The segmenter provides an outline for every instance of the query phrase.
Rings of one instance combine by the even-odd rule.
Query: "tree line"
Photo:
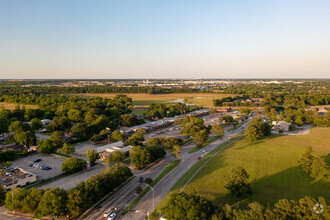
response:
[[[191,195],[184,193],[175,193],[170,195],[170,198],[166,205],[161,209],[161,213],[164,218],[171,220],[201,219],[202,220],[220,220],[243,219],[258,219],[262,220],[273,219],[329,219],[330,215],[330,210],[326,203],[326,201],[323,197],[313,198],[308,196],[301,198],[298,202],[293,200],[283,199],[280,200],[272,206],[268,206],[266,207],[257,202],[249,203],[247,207],[243,209],[231,206],[227,204],[224,206],[219,208],[215,206],[207,199],[196,195]]]
[[[49,216],[55,217],[63,215],[75,218],[81,214],[99,200],[119,186],[130,177],[132,176],[131,170],[122,164],[116,164],[116,165],[103,171],[99,174],[93,176],[85,182],[81,182],[74,188],[67,191],[59,188],[43,189],[30,188],[30,189],[17,188],[7,192],[5,199],[5,207],[10,210],[16,210],[28,213],[33,213],[36,217]]]

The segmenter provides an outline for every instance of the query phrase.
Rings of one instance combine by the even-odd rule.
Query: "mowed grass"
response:
[[[13,110],[17,107],[15,106],[20,106],[22,108],[24,105],[25,107],[26,108],[36,109],[39,107],[35,105],[30,105],[22,104],[14,103],[0,102],[0,109],[4,109]]]
[[[181,93],[159,94],[154,94],[132,93],[126,93],[126,95],[132,98],[134,106],[147,106],[151,103],[164,104],[173,104],[177,100],[182,99],[187,101],[187,104],[196,104],[206,106],[213,106],[212,99],[220,99],[225,97],[236,96],[232,94],[228,94],[208,93]],[[110,98],[115,97],[118,93],[108,93],[94,94],[90,93],[90,94],[85,93],[83,94],[70,94],[71,96],[73,95],[81,97],[101,97]]]
[[[313,147],[314,156],[321,156],[326,158],[328,165],[330,162],[330,137],[330,128],[313,128],[310,134],[302,136],[286,136],[274,135],[270,137],[259,141],[255,143],[251,143],[245,140],[240,140],[236,142],[230,147],[220,152],[206,165],[201,169],[184,190],[186,193],[199,195],[207,198],[212,201],[215,205],[220,206],[227,204],[234,205],[239,204],[243,206],[253,201],[257,201],[265,205],[269,204],[271,205],[283,198],[297,200],[307,195],[314,197],[323,196],[326,200],[330,200],[330,179],[324,181],[318,182],[299,169],[298,165],[298,161],[308,145]],[[238,166],[242,166],[250,176],[251,185],[254,193],[248,197],[239,199],[235,198],[224,188],[225,180],[232,169]],[[176,192],[186,183],[182,181],[174,186],[171,192]],[[167,198],[158,205],[157,209],[164,205]]]
[[[147,112],[148,109],[143,107],[137,107],[135,108],[134,108],[132,113],[135,114],[143,115],[143,114]]]

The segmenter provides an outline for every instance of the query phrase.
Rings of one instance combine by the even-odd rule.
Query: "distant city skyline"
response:
[[[6,1],[0,0],[0,79],[171,79],[191,79],[195,78],[208,79],[239,79],[246,78],[259,79],[330,78],[330,1],[290,0],[269,1],[257,0],[246,1],[186,0],[169,0],[165,1],[155,0],[94,0],[65,0],[49,1],[31,0],[27,1],[17,0]]]

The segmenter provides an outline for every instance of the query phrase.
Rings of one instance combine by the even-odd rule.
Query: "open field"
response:
[[[188,104],[195,104],[212,107],[213,106],[212,99],[220,99],[226,97],[233,96],[237,96],[233,94],[204,93],[181,93],[159,94],[154,94],[132,93],[126,93],[126,95],[132,98],[134,106],[148,106],[149,103],[166,104],[172,104],[180,101],[184,101]],[[82,94],[69,94],[74,95],[81,97],[102,97],[111,98],[119,94],[118,93],[100,94],[89,94],[86,93]]]
[[[0,102],[0,109],[4,108],[3,109],[13,110],[17,107],[15,106],[21,106],[21,107],[25,106],[25,108],[37,109],[39,107],[35,105],[30,105],[15,103]]]
[[[330,133],[330,128],[313,128],[310,134],[302,136],[287,136],[273,135],[270,137],[259,141],[255,143],[251,143],[244,140],[240,140],[236,142],[229,148],[222,151],[218,154],[206,165],[201,169],[184,190],[185,193],[195,194],[206,197],[216,205],[221,206],[225,204],[240,204],[244,205],[253,201],[257,201],[265,205],[272,204],[278,200],[284,198],[296,200],[307,195],[315,197],[322,196],[329,201],[330,197],[330,180],[318,182],[299,169],[298,165],[298,161],[307,146],[312,146],[314,152],[314,156],[324,156],[329,164],[330,160],[330,139],[328,138]],[[224,180],[231,170],[238,166],[242,166],[250,176],[251,185],[254,193],[248,198],[237,199],[227,192],[224,186]],[[185,184],[188,177],[183,176],[173,187],[170,192],[177,192]],[[165,197],[161,203],[157,206],[157,210],[166,203],[167,197]]]

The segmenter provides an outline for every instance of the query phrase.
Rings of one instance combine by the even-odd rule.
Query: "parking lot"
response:
[[[40,180],[47,179],[54,176],[61,174],[62,172],[61,164],[64,162],[64,159],[59,158],[55,158],[54,156],[39,154],[40,153],[36,153],[23,158],[21,158],[12,162],[12,166],[21,168],[36,175],[38,181]],[[38,159],[41,159],[41,161],[37,163],[43,166],[47,166],[53,169],[50,170],[43,170],[36,167],[31,167],[29,166],[35,162],[32,162]]]

